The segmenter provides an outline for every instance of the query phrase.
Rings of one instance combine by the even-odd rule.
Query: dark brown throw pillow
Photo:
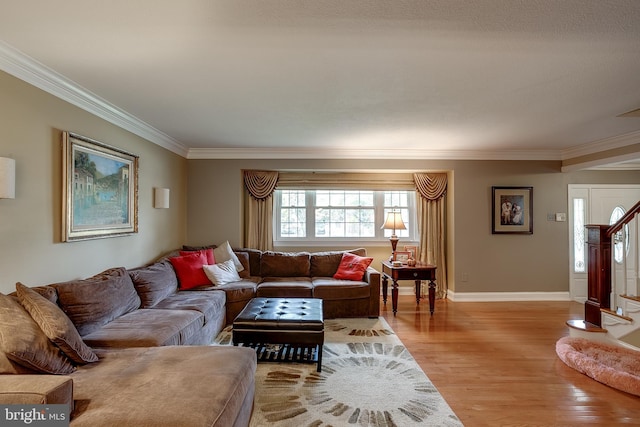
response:
[[[97,355],[84,343],[77,330],[71,321],[57,305],[49,301],[35,291],[20,283],[16,283],[16,290],[19,302],[23,306],[40,328],[45,335],[67,355],[70,359],[79,364],[83,364],[98,361]]]
[[[75,368],[65,354],[51,342],[27,312],[20,304],[17,299],[0,293],[0,348],[9,360],[33,371],[50,374],[69,374],[75,371]]]

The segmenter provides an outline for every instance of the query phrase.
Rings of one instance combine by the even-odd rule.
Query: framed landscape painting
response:
[[[494,186],[492,189],[492,234],[533,234],[533,187],[498,187]]]
[[[62,217],[63,221],[62,240],[67,242],[81,240],[121,236],[138,232],[138,156],[83,136],[68,132],[63,132],[63,213]]]

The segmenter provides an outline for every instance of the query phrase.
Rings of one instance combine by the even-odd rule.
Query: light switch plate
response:
[[[555,214],[556,218],[556,221],[559,222],[565,222],[566,220],[566,213],[557,213]]]

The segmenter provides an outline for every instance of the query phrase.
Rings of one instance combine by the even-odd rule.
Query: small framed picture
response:
[[[404,251],[409,252],[411,253],[411,257],[417,261],[418,259],[418,248],[417,246],[413,246],[405,245],[404,247]]]
[[[411,254],[411,252],[405,251],[395,251],[393,255],[393,261],[399,261],[403,263],[404,264],[406,264]]]
[[[492,234],[533,234],[533,187],[498,187],[494,186],[492,189]]]

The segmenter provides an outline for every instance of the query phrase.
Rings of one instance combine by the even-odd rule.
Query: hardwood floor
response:
[[[599,383],[565,365],[555,354],[555,343],[561,337],[569,334],[566,320],[583,318],[584,305],[574,302],[526,302],[474,303],[437,300],[434,316],[429,316],[428,301],[423,299],[418,306],[414,297],[402,295],[399,300],[397,316],[393,317],[390,298],[382,310],[382,314],[466,427],[485,426],[575,426],[593,425],[600,426],[640,425],[640,398],[614,389]]]

